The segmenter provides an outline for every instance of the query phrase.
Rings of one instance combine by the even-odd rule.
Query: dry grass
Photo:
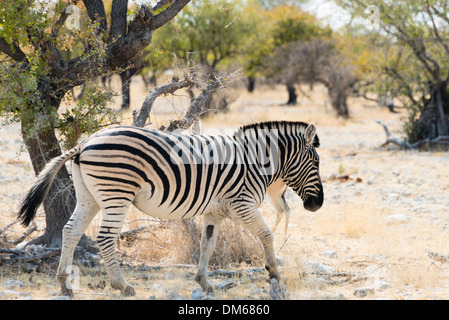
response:
[[[287,239],[281,227],[275,234],[275,250],[285,261],[279,270],[292,299],[323,299],[327,298],[368,299],[382,298],[393,299],[446,299],[449,293],[449,269],[447,263],[433,261],[428,255],[428,250],[448,255],[446,240],[449,235],[449,220],[447,216],[449,181],[449,172],[441,170],[443,164],[447,164],[447,153],[422,153],[377,149],[385,140],[384,130],[373,120],[378,119],[387,124],[394,134],[399,134],[404,114],[391,114],[385,109],[366,104],[363,100],[353,99],[349,101],[351,116],[349,120],[336,119],[327,101],[327,92],[317,85],[312,93],[303,88],[311,97],[304,98],[297,107],[282,106],[288,97],[283,87],[259,87],[253,95],[242,89],[228,112],[203,119],[202,129],[234,129],[241,125],[266,120],[295,120],[313,122],[317,125],[322,146],[319,151],[321,162],[321,174],[325,181],[325,203],[317,213],[305,212],[299,199],[290,189],[285,196],[292,210]],[[180,223],[154,220],[133,208],[129,211],[124,231],[146,225],[150,226],[132,242],[121,241],[119,258],[124,264],[125,277],[138,288],[135,299],[146,299],[153,296],[157,299],[190,298],[193,289],[198,287],[193,278],[196,268],[201,229]],[[13,220],[21,197],[34,180],[27,154],[17,154],[18,127],[3,131],[1,169],[0,201],[3,209],[0,215],[0,229]],[[230,222],[225,222],[222,226],[217,248],[211,261],[211,269],[242,270],[263,266],[263,258],[259,244],[252,236]],[[0,299],[20,299],[29,296],[35,299],[48,299],[58,294],[59,288],[54,278],[54,267],[43,272],[28,274],[17,268],[0,265]],[[104,268],[81,268],[82,274],[80,286],[75,295],[80,299],[118,299],[119,294],[101,281],[108,281]],[[265,274],[258,274],[252,278],[234,279],[240,281],[237,287],[216,294],[216,299],[267,299]],[[152,115],[152,127],[158,127],[166,120],[181,117],[183,108],[187,108],[187,95],[163,97],[156,101]],[[304,267],[310,259],[335,268],[335,275],[314,275]],[[132,82],[132,106],[139,107],[145,96],[140,78]],[[274,225],[276,214],[271,204],[266,200],[261,207],[262,216],[270,227]],[[24,288],[14,288],[18,293],[2,294],[4,282],[11,279],[23,281]],[[365,286],[372,286],[375,293],[361,298],[354,295],[354,289]],[[331,181],[328,177],[346,174],[353,178],[360,177],[363,181]],[[95,238],[99,228],[100,214],[89,227],[88,234]],[[8,234],[8,238],[18,237],[24,230],[16,224]],[[163,268],[146,271],[125,267],[130,264],[136,266],[158,266]],[[42,231],[45,222],[43,215],[38,215],[37,224]],[[328,257],[322,254],[327,250],[336,250],[336,256]],[[379,281],[388,282],[387,288],[377,288]],[[124,114],[125,122],[131,122],[131,112]],[[405,220],[391,219],[395,215],[407,216]],[[211,280],[218,283],[227,279],[218,277]],[[250,293],[259,288],[260,293]],[[178,109],[173,112],[173,103]]]

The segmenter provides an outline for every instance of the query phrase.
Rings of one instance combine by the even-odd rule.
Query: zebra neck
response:
[[[245,162],[254,173],[259,176],[266,186],[268,186],[281,177],[283,171],[285,159],[285,140],[277,129],[258,127],[247,128],[238,130],[234,136],[237,142],[242,146]]]

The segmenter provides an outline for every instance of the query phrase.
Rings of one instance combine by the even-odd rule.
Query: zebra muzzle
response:
[[[311,196],[307,197],[303,203],[304,208],[309,211],[314,212],[321,208],[324,198],[323,192],[321,187],[317,196]]]

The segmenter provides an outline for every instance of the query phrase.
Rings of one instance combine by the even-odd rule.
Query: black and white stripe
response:
[[[318,170],[319,159],[315,149],[319,144],[315,126],[299,122],[265,122],[242,127],[232,135],[189,135],[122,126],[108,128],[98,132],[82,144],[53,161],[43,172],[27,197],[20,212],[25,224],[30,222],[43,199],[56,172],[69,158],[74,158],[73,176],[77,197],[77,208],[64,229],[63,249],[58,274],[64,293],[72,294],[67,284],[67,269],[71,264],[74,247],[96,213],[101,209],[103,216],[97,240],[113,286],[128,294],[134,293],[121,274],[116,258],[116,242],[128,209],[131,204],[150,215],[166,219],[181,219],[202,215],[204,226],[200,261],[196,279],[206,291],[211,289],[207,281],[206,270],[209,257],[214,247],[219,225],[222,219],[228,217],[244,225],[258,237],[264,246],[266,257],[266,265],[271,277],[279,278],[274,255],[272,235],[257,210],[264,198],[268,186],[280,178],[303,199],[305,208],[314,211],[321,207],[323,200],[323,191]]]

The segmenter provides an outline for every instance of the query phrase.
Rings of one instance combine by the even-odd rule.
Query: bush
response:
[[[228,219],[222,222],[218,236],[216,247],[209,261],[209,265],[213,266],[222,267],[237,263],[243,263],[259,265],[263,263],[264,259],[264,255],[262,247],[258,240],[248,231],[241,226]],[[202,228],[194,219],[173,222],[174,236],[172,244],[173,248],[173,256],[176,263],[197,264],[199,260]]]

